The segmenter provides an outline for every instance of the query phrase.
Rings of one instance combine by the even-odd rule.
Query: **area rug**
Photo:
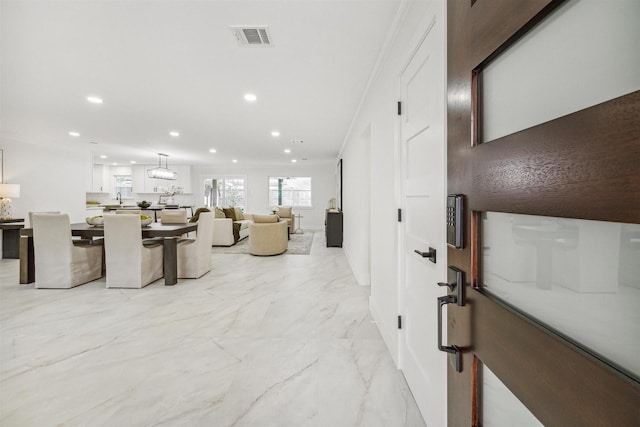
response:
[[[283,254],[294,255],[309,255],[312,247],[314,232],[306,232],[303,234],[292,234],[288,243],[288,250]],[[248,242],[249,238],[247,237],[234,245],[229,247],[212,247],[212,254],[249,254],[248,250],[249,246]]]

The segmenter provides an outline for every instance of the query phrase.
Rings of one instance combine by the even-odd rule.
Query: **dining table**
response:
[[[180,223],[164,224],[155,222],[141,228],[142,239],[154,238],[163,244],[163,263],[165,285],[171,286],[177,284],[177,242],[181,235],[197,230],[197,223]],[[35,262],[33,236],[33,228],[21,228],[20,233],[20,284],[28,284],[35,282]],[[91,241],[97,238],[104,237],[104,227],[90,225],[86,223],[71,223],[71,234]]]

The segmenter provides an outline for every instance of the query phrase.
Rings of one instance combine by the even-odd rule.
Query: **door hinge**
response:
[[[400,116],[402,113],[402,104],[399,100],[397,103],[397,114]]]
[[[402,316],[400,315],[398,315],[398,329],[402,329]]]
[[[398,211],[398,222],[402,222],[402,209],[399,208]]]

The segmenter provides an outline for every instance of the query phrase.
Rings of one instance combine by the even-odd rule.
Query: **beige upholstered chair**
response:
[[[200,212],[197,224],[196,239],[190,239],[179,241],[177,246],[178,266],[178,278],[196,278],[200,277],[211,270],[211,247],[213,243],[213,225],[215,214],[212,212]]]
[[[36,213],[31,215],[33,230],[36,281],[35,288],[71,288],[100,278],[102,274],[102,247],[98,245],[74,245],[72,240],[69,216],[65,214],[42,214]]]
[[[115,214],[126,214],[139,215],[141,214],[141,210],[137,209],[117,209],[116,211],[115,209]]]
[[[262,256],[269,255],[277,255],[285,252],[288,247],[288,236],[287,229],[288,225],[286,221],[279,221],[275,215],[253,215],[254,222],[249,225],[249,253],[253,255],[258,255]],[[262,217],[272,217],[272,219],[267,219]]]
[[[161,243],[142,246],[141,221],[139,215],[104,215],[104,223],[106,270],[106,288],[141,288],[163,277],[163,247]]]
[[[187,211],[183,209],[166,209],[161,211],[161,222],[165,224],[178,223],[187,223]]]
[[[293,234],[295,230],[295,217],[292,211],[292,206],[279,206],[278,209],[277,214],[280,218],[288,223],[290,233]]]

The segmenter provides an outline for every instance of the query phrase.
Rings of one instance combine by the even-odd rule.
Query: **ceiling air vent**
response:
[[[240,46],[267,46],[271,45],[270,37],[268,33],[268,26],[232,26],[230,27]]]

